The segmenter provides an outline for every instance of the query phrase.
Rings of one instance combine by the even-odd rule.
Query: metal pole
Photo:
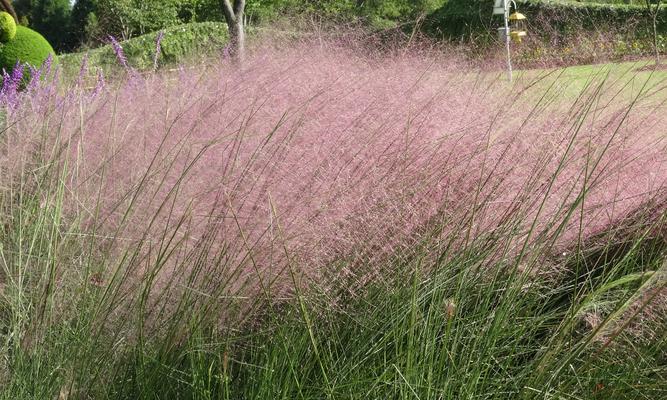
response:
[[[510,0],[504,0],[505,10],[504,16],[505,30],[505,36],[507,57],[508,77],[509,81],[512,82],[513,78],[511,58],[510,45],[510,33],[509,20],[510,4]]]

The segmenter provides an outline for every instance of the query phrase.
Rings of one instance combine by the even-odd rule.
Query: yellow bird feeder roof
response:
[[[518,12],[514,12],[509,16],[509,20],[514,21],[525,20],[526,18],[527,17],[523,14]]]

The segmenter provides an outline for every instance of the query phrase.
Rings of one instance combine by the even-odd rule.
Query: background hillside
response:
[[[14,5],[23,22],[46,36],[59,52],[70,51],[107,42],[109,34],[119,39],[126,39],[172,26],[196,22],[224,22],[219,0],[76,0],[73,7],[68,0],[15,0]],[[469,40],[471,32],[480,37],[494,23],[491,14],[493,0],[304,0],[248,0],[246,12],[249,25],[270,24],[280,19],[317,18],[323,23],[336,24],[355,22],[376,30],[399,29],[410,32],[416,29],[427,35]],[[530,15],[532,34],[542,38],[550,33],[546,31],[547,23],[555,22],[560,29],[606,30],[613,33],[628,34],[626,27],[629,22],[639,24],[646,19],[643,4],[636,0],[518,0],[519,7]],[[660,18],[660,29],[663,33],[667,27],[667,18]]]

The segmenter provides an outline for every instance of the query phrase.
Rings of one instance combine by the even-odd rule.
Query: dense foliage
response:
[[[70,40],[70,16],[72,7],[69,0],[16,0],[14,6],[17,14],[27,20],[29,27],[43,35],[56,50],[60,52],[70,50],[74,47]]]
[[[71,20],[70,39],[73,44],[77,46],[90,43],[92,40],[99,39],[99,22],[96,14],[99,1],[97,0],[77,0],[72,9],[71,16]]]
[[[97,15],[101,30],[105,33],[126,39],[136,35],[139,35],[166,27],[176,25],[182,22],[191,22],[181,19],[179,14],[181,9],[189,5],[187,1],[171,0],[99,0],[97,6]]]
[[[166,27],[189,22],[224,21],[219,0],[80,0],[81,6],[77,3],[74,7],[77,19],[76,23],[79,27],[91,23],[83,15],[95,14],[99,31],[121,37],[127,38]],[[316,14],[332,20],[355,20],[362,19],[379,28],[394,27],[419,18],[445,4],[447,0],[371,0],[367,1],[351,0],[248,0],[246,4],[246,14],[252,23],[262,23],[286,16],[309,14]]]
[[[191,22],[224,21],[219,0],[77,0],[72,7],[69,0],[15,0],[14,4],[21,20],[28,23],[31,28],[43,34],[59,52],[107,43],[109,36],[127,39],[158,30]],[[398,29],[410,33],[420,29],[429,36],[471,40],[491,39],[498,20],[491,15],[492,0],[246,0],[246,17],[250,25],[264,24],[286,17],[304,16],[332,24],[360,23],[376,30]],[[529,14],[530,33],[548,39],[556,31],[564,32],[581,30],[594,31],[618,31],[627,37],[647,35],[646,25],[638,23],[646,20],[645,9],[642,2],[626,0],[551,1],[537,0],[516,0],[520,8]],[[660,33],[667,30],[667,8],[663,8],[657,22]],[[628,21],[640,29],[636,35],[628,29]]]
[[[52,43],[59,51],[87,44],[103,43],[109,35],[125,39],[172,26],[190,22],[223,21],[219,0],[77,0],[70,11],[68,0],[16,0],[15,5],[19,15],[26,17],[29,25],[49,38],[53,35]],[[365,1],[351,0],[247,0],[246,14],[252,23],[262,23],[286,16],[309,14],[316,14],[334,21],[364,21],[376,28],[382,29],[399,27],[419,19],[445,5],[448,0],[371,0]]]

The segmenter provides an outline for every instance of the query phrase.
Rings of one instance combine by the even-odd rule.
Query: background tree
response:
[[[380,28],[385,27],[390,28],[404,25],[404,24],[416,26],[430,13],[443,6],[446,0],[365,0],[358,3],[365,15],[369,17],[370,22],[375,26]]]
[[[15,0],[14,7],[18,15],[27,17],[30,27],[44,36],[50,43],[57,52],[67,51],[73,49],[70,40],[71,36],[69,32],[70,28],[70,16],[72,8],[69,0]]]
[[[644,4],[647,10],[648,15],[652,23],[653,42],[655,54],[656,65],[659,65],[660,61],[660,55],[658,41],[658,34],[657,23],[662,3],[662,0],[644,0]]]
[[[98,4],[98,0],[77,0],[72,9],[70,20],[70,41],[73,47],[77,48],[84,44],[94,44],[98,39],[99,24],[97,16]]]
[[[97,0],[97,10],[95,14],[99,23],[100,34],[105,36],[111,35],[117,38],[124,39],[183,23],[196,21],[196,10],[199,0]]]

